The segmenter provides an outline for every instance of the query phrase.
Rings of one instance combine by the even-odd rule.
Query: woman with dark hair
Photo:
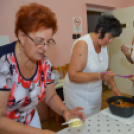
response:
[[[116,86],[116,85],[113,78],[115,75],[109,68],[109,61],[108,54],[107,45],[112,42],[112,40],[120,35],[122,31],[122,27],[119,21],[112,15],[104,15],[99,18],[99,19],[95,29],[95,31],[96,32],[87,34],[80,38],[76,40],[72,48],[71,52],[71,56],[68,74],[67,74],[65,78],[63,87],[64,91],[64,95],[65,103],[68,108],[72,109],[77,106],[81,106],[84,108],[84,112],[86,116],[87,117],[99,112],[101,108],[101,103],[102,85],[102,81],[105,81],[110,87],[115,95],[122,95]]]
[[[18,40],[10,44],[5,45],[0,47],[0,133],[3,134],[55,134],[55,132],[39,129],[41,126],[38,114],[36,107],[39,102],[43,101],[56,112],[64,117],[67,122],[70,116],[75,115],[82,116],[83,122],[85,119],[84,113],[79,112],[84,108],[78,107],[70,111],[63,103],[59,97],[56,93],[55,88],[54,78],[55,78],[51,63],[48,59],[44,54],[47,50],[49,45],[56,43],[52,37],[57,30],[57,21],[54,13],[47,7],[40,5],[36,3],[31,4],[20,7],[19,11],[17,12],[16,17],[15,33]]]

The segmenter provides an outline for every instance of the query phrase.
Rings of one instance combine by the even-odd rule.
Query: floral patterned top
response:
[[[1,46],[0,47],[0,92],[2,91],[6,91],[10,92],[10,95],[8,99],[7,108],[7,112],[6,116],[9,118],[21,123],[28,125],[31,121],[34,115],[36,108],[37,104],[43,100],[45,96],[46,90],[46,84],[50,84],[50,83],[54,82],[54,75],[50,61],[44,56],[43,60],[37,61],[37,67],[34,75],[29,79],[24,78],[21,74],[16,58],[14,50],[15,50],[15,46],[16,42],[13,42],[13,43]]]

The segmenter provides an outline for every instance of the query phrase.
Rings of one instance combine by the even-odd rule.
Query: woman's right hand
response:
[[[106,82],[109,83],[110,83],[110,82],[113,78],[113,77],[117,75],[111,71],[107,71],[105,72],[101,72],[100,75],[101,80]]]
[[[129,48],[123,44],[122,46],[121,44],[121,50],[124,55],[127,56],[129,55]]]

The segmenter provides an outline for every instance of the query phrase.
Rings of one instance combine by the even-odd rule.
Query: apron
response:
[[[79,106],[84,108],[83,112],[85,113],[86,117],[88,117],[99,112],[101,108],[101,103],[102,85],[102,81],[97,81],[85,83],[75,83],[70,81],[68,75],[69,74],[67,74],[64,80],[63,89],[64,94],[65,104],[69,109],[74,109],[74,108]],[[106,71],[108,68],[108,59],[107,46],[103,47],[101,47],[101,51],[98,55],[96,52],[94,48],[93,43],[91,39],[89,34],[86,35],[78,39],[74,44],[72,48],[72,50],[77,41],[82,40],[83,40],[87,43],[88,47],[88,54],[87,63],[83,71],[83,73],[87,73],[100,72]],[[71,52],[72,54],[72,51]]]

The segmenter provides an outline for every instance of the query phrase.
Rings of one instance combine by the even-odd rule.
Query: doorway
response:
[[[95,27],[100,16],[101,16],[102,12],[92,11],[87,11],[87,19],[88,29],[88,33],[93,32],[95,31]]]

